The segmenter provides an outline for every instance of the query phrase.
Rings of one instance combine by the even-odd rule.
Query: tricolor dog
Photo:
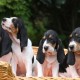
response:
[[[55,77],[58,77],[59,75],[60,63],[63,63],[65,56],[63,47],[62,42],[59,38],[57,33],[53,30],[49,30],[45,32],[43,36],[43,37],[40,42],[39,47],[37,54],[37,76],[40,77],[44,76],[49,77],[53,77],[51,76]]]
[[[69,77],[75,78],[80,77],[80,27],[79,27],[75,29],[74,29],[71,34],[70,37],[70,39],[68,49],[68,54],[66,55],[68,67],[67,66],[67,70]]]
[[[11,63],[13,72],[15,75],[19,75],[24,74],[28,77],[32,76],[32,64],[33,54],[32,43],[30,39],[28,38],[27,34],[23,21],[17,17],[12,17],[8,18],[3,18],[2,23],[1,22],[2,27],[6,32],[7,30],[7,32],[9,36],[12,41],[11,47],[12,49],[12,58]]]

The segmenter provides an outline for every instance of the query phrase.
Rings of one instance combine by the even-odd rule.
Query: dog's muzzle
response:
[[[44,46],[44,50],[47,51],[49,47],[48,46]]]
[[[5,22],[6,20],[6,18],[3,18],[2,21]]]
[[[74,45],[69,45],[69,50],[72,51],[74,50]]]

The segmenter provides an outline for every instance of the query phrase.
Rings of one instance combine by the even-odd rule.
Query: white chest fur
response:
[[[55,76],[56,73],[58,76],[57,72],[58,74],[58,70],[59,64],[57,60],[57,57],[55,56],[49,56],[47,57],[46,57],[42,67],[43,68],[43,72],[44,76]],[[56,72],[56,70],[57,70],[57,71]]]

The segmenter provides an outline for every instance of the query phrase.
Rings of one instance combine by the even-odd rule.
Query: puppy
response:
[[[8,32],[9,36],[12,41],[12,46],[11,44],[12,50],[12,54],[13,52],[11,63],[13,72],[15,75],[19,75],[23,74],[27,76],[28,77],[32,76],[32,63],[33,53],[32,44],[30,40],[27,35],[26,30],[24,26],[24,24],[22,20],[17,17],[11,17],[9,18],[3,18],[2,22],[1,25],[2,23],[2,28],[6,31]]]
[[[40,77],[45,76],[50,77],[48,76],[58,77],[59,69],[59,65],[61,62],[62,64],[65,57],[64,51],[61,40],[59,38],[57,34],[54,30],[49,30],[45,32],[43,37],[40,42],[37,54],[37,76]]]
[[[70,36],[70,38],[68,50],[68,54],[66,55],[67,59],[67,65],[68,63],[67,71],[70,76],[70,77],[75,78],[80,77],[80,27],[79,27],[74,30],[73,31]]]
[[[0,31],[0,61],[4,61],[10,63],[12,57],[12,53],[11,44],[12,42],[10,38],[9,37],[8,33],[3,29],[2,28],[1,26]]]

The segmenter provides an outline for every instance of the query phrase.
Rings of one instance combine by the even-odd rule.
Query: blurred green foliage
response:
[[[25,24],[26,29],[27,28],[26,30],[28,31],[28,35],[31,40],[32,40],[33,44],[34,45],[38,45],[39,44],[39,40],[40,40],[45,30],[43,22],[38,20],[39,21],[35,20],[35,26],[32,25],[34,25],[30,20],[30,18],[32,14],[30,7],[32,5],[30,5],[32,1],[33,0],[0,0],[0,15],[1,13],[0,17],[0,21],[1,21],[3,17],[8,17],[17,16],[21,18],[21,20],[22,18]]]
[[[59,36],[62,40],[65,48],[66,46],[67,48],[68,42],[68,37],[72,31],[74,29],[79,26],[80,26],[80,0],[0,0],[0,21],[1,21],[3,17],[8,17],[17,16],[23,19],[23,20],[25,24],[26,30],[27,28],[29,38],[32,40],[33,44],[33,45],[37,45],[38,47],[39,42],[43,35],[46,30],[51,29],[55,30],[59,35]]]

